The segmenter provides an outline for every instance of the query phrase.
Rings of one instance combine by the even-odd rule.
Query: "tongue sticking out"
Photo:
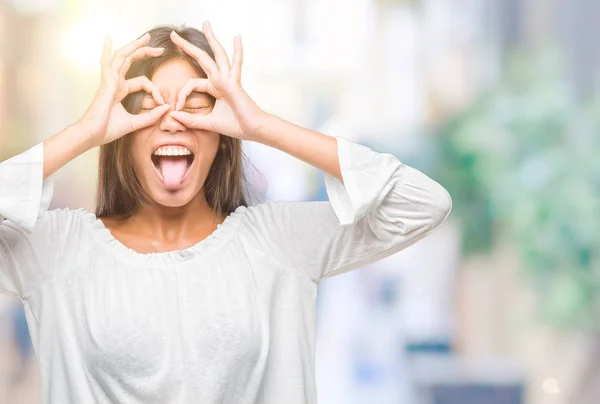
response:
[[[171,188],[179,186],[183,180],[185,174],[187,169],[188,161],[187,157],[160,157],[158,163],[161,172],[163,177],[165,186]]]

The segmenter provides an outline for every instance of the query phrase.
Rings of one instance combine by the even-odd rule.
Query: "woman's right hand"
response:
[[[99,146],[116,140],[131,132],[151,125],[157,122],[171,107],[165,103],[158,90],[146,76],[141,76],[126,80],[125,76],[134,60],[162,55],[164,49],[145,46],[150,41],[150,36],[148,33],[120,49],[111,57],[112,50],[110,40],[106,40],[104,47],[101,61],[102,75],[101,84],[90,106],[78,123],[88,135],[91,146]],[[144,90],[153,96],[158,106],[145,114],[133,115],[126,111],[121,102],[128,94]]]

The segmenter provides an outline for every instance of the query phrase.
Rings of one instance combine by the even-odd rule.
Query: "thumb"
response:
[[[212,125],[210,115],[196,115],[181,111],[171,111],[170,115],[175,119],[181,123],[188,128],[195,129],[212,130]]]
[[[132,116],[132,132],[137,130],[151,125],[157,122],[165,113],[171,109],[171,107],[168,103],[157,107],[148,112]]]

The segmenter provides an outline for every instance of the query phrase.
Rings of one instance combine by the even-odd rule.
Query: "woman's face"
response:
[[[169,207],[179,207],[185,205],[198,195],[204,184],[219,147],[219,134],[203,130],[189,129],[166,113],[156,125],[136,131],[128,136],[132,136],[130,152],[136,175],[141,185],[151,198],[158,204]],[[158,89],[166,103],[175,106],[179,92],[190,79],[203,77],[184,59],[177,58],[166,61],[155,70],[151,80]],[[214,103],[206,93],[191,92],[186,101],[184,111],[195,114],[208,114],[212,109]],[[145,95],[139,113],[144,113],[157,106],[151,95]]]

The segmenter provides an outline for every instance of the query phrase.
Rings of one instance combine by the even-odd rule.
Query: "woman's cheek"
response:
[[[143,161],[143,156],[137,153],[133,153],[131,156],[134,170],[136,175],[139,179],[143,174],[147,174],[147,167],[145,167],[145,165]]]

